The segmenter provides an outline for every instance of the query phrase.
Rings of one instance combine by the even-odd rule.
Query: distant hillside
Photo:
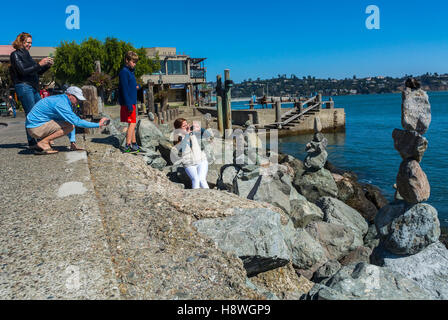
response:
[[[278,78],[263,80],[259,78],[256,80],[249,79],[235,85],[232,89],[232,97],[236,98],[243,97],[249,97],[253,95],[260,96],[265,94],[271,96],[309,96],[316,93],[320,93],[325,96],[331,96],[357,94],[368,94],[391,93],[400,92],[404,87],[405,80],[410,76],[407,75],[403,78],[381,77],[383,76],[358,79],[355,75],[353,78],[340,80],[336,79],[317,79],[311,76],[299,78],[292,74],[289,78],[285,75],[279,75]],[[428,73],[415,78],[422,84],[422,88],[427,91],[448,91],[448,74],[441,75]]]

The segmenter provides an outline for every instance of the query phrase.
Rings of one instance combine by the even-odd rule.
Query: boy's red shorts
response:
[[[131,113],[128,109],[127,106],[121,106],[120,114],[120,118],[121,122],[132,123],[136,123],[136,107],[137,106],[133,105],[133,110]]]

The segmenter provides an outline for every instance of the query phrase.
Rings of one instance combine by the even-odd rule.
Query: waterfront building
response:
[[[168,92],[168,104],[171,106],[185,105],[189,106],[201,103],[204,95],[204,86],[206,82],[206,69],[204,66],[204,60],[207,58],[193,58],[183,53],[178,53],[175,47],[155,47],[146,49],[148,57],[153,58],[158,57],[160,61],[161,67],[160,71],[154,74],[142,76],[143,81],[153,88],[155,96],[162,88]]]

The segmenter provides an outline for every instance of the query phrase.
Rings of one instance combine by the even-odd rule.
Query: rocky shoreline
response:
[[[131,252],[140,249],[133,259],[140,260],[139,265],[151,270],[137,276],[137,271],[132,271],[133,280],[128,282],[130,264],[117,251],[115,260],[123,270],[121,291],[128,293],[130,298],[142,295],[149,282],[148,277],[158,281],[148,298],[174,298],[197,299],[300,299],[304,300],[377,299],[448,299],[448,275],[444,269],[444,263],[448,258],[448,250],[441,242],[437,214],[424,223],[422,219],[429,217],[428,205],[422,204],[411,206],[398,195],[394,202],[388,203],[378,187],[358,182],[356,174],[336,168],[327,160],[326,146],[327,142],[316,119],[314,139],[307,145],[308,156],[302,161],[289,155],[269,152],[263,156],[256,152],[259,141],[249,125],[243,149],[233,154],[233,163],[222,165],[215,160],[220,157],[216,150],[223,150],[223,141],[216,138],[205,139],[203,146],[210,164],[207,180],[213,190],[190,190],[189,180],[182,167],[172,165],[169,157],[172,146],[169,138],[170,128],[156,125],[145,118],[138,126],[138,142],[147,152],[139,156],[121,154],[119,149],[124,137],[119,123],[115,120],[108,133],[113,134],[100,145],[96,139],[88,143],[91,171],[96,181],[102,181],[98,191],[100,198],[108,199],[110,192],[118,191],[121,196],[103,204],[107,212],[112,211],[122,219],[130,219],[121,225],[129,234],[137,232],[141,239],[134,238],[127,248]],[[398,212],[391,219],[404,219],[397,227],[403,230],[415,250],[391,252],[386,239],[391,231],[382,227],[391,225],[389,220],[383,223],[385,212]],[[118,231],[110,229],[111,243],[122,243],[121,248],[126,246]],[[125,178],[125,172],[117,178],[113,174],[121,166],[133,176]],[[426,239],[415,247],[415,239]],[[415,220],[416,228],[408,229]],[[141,242],[150,245],[141,249]],[[428,228],[435,231],[429,237]],[[270,162],[271,157],[275,157],[278,161]],[[403,183],[397,187],[403,191]]]

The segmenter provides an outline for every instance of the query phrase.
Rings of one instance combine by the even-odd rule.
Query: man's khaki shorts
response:
[[[38,139],[42,139],[60,130],[64,130],[69,127],[72,127],[73,125],[67,122],[63,121],[56,121],[52,120],[38,127],[34,128],[28,128],[27,130],[30,135],[34,138]]]

